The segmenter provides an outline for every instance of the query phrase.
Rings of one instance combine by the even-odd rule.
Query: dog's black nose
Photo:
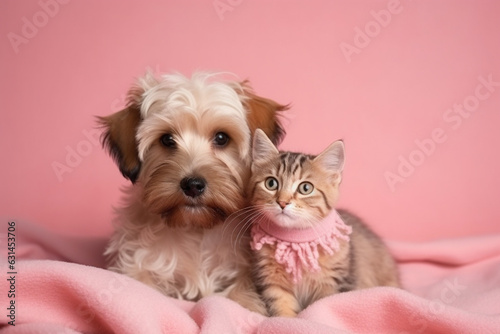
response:
[[[193,178],[185,178],[181,180],[180,185],[181,189],[183,190],[184,194],[190,197],[197,197],[201,195],[204,191],[206,187],[206,181],[202,178],[195,177]]]

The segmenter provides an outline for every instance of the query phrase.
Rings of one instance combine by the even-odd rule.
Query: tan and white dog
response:
[[[288,107],[255,95],[247,82],[221,80],[218,75],[197,72],[190,79],[179,74],[165,75],[157,78],[147,73],[129,92],[128,105],[124,110],[98,120],[104,129],[102,140],[104,146],[117,163],[123,175],[133,183],[126,189],[123,206],[117,210],[116,230],[106,251],[110,259],[110,269],[128,275],[157,289],[166,295],[188,300],[196,300],[215,293],[226,296],[255,311],[265,312],[249,276],[248,247],[241,225],[233,218],[231,223],[224,223],[226,218],[245,206],[245,189],[250,169],[251,135],[260,127],[277,144],[285,133],[278,119],[279,113]]]

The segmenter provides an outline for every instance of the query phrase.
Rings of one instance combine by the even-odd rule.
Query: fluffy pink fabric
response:
[[[340,246],[339,239],[349,242],[349,235],[352,231],[352,228],[344,223],[336,210],[332,210],[332,212],[320,222],[309,228],[300,229],[292,228],[284,228],[267,219],[259,221],[259,224],[254,224],[252,228],[252,238],[251,245],[253,250],[260,250],[264,244],[276,245],[275,254],[276,261],[284,266],[287,273],[291,275],[294,283],[300,282],[302,278],[302,271],[307,270],[312,272],[316,272],[320,270],[318,261],[319,257],[319,253],[318,246],[331,255],[338,251]]]
[[[103,260],[98,254],[104,245],[103,240],[80,240],[59,236],[39,230],[27,237],[33,227],[18,221],[16,249],[16,326],[8,325],[7,311],[9,283],[4,277],[8,267],[2,263],[4,278],[0,280],[0,305],[4,311],[0,317],[0,332],[8,334],[33,333],[149,333],[273,333],[277,334],[328,333],[500,333],[500,235],[436,241],[425,243],[388,243],[399,263],[404,289],[376,288],[338,294],[317,301],[293,319],[279,318],[267,318],[249,311],[226,298],[214,296],[203,299],[196,303],[182,301],[167,297],[135,280],[98,267]]]

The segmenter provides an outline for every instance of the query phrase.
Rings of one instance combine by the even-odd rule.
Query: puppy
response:
[[[127,107],[111,116],[98,118],[103,130],[102,143],[116,162],[123,176],[131,181],[131,185],[124,189],[124,204],[117,212],[116,230],[105,253],[110,259],[110,269],[125,274],[159,290],[166,295],[182,299],[195,301],[205,296],[216,294],[227,296],[253,311],[266,313],[249,277],[248,238],[236,218],[224,224],[226,218],[245,206],[245,188],[249,177],[250,163],[251,136],[257,128],[263,129],[276,145],[284,134],[278,115],[288,107],[254,94],[247,81],[242,82],[222,80],[218,75],[197,72],[190,78],[177,74],[165,75],[159,78],[147,73],[129,92]]]

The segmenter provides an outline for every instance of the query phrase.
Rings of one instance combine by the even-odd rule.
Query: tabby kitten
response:
[[[377,286],[399,286],[396,265],[380,238],[356,217],[344,211],[334,209],[344,163],[344,143],[337,140],[317,156],[288,152],[279,152],[263,131],[258,130],[254,135],[252,173],[249,190],[253,212],[252,240],[254,281],[270,315],[292,317],[318,299],[336,293]]]

